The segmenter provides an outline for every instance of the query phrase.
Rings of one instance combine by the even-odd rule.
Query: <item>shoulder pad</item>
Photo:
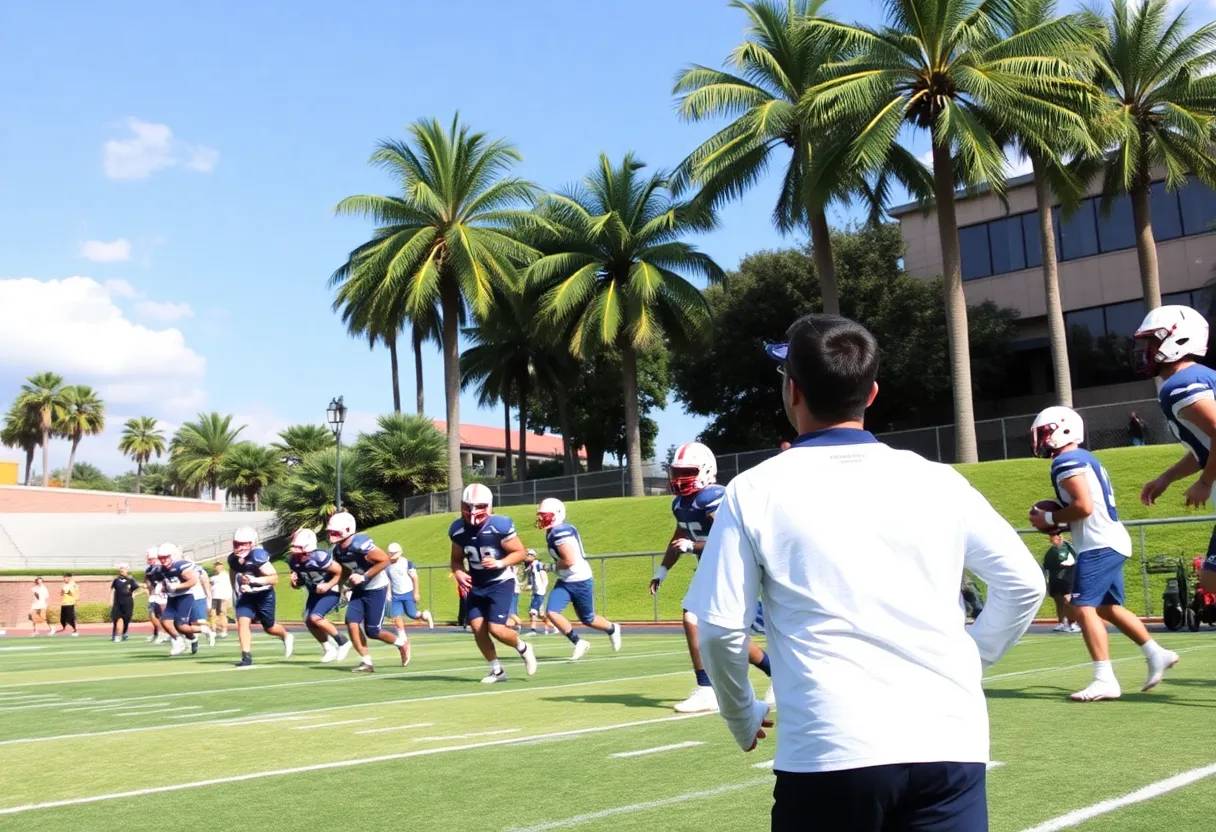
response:
[[[260,548],[256,548],[251,551],[248,560],[253,563],[258,565],[267,564],[270,560],[270,554],[264,549]]]
[[[717,484],[711,484],[704,489],[697,493],[694,499],[694,506],[706,510],[712,510],[721,502],[725,495],[725,487]]]
[[[491,515],[488,525],[496,532],[505,536],[515,532],[515,528],[512,518],[502,515]]]
[[[371,538],[365,534],[359,533],[354,535],[349,548],[353,550],[365,553],[370,551],[376,546]]]

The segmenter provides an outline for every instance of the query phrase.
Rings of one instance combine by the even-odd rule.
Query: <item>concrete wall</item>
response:
[[[221,512],[224,504],[215,501],[75,489],[10,486],[0,485],[0,514],[43,513],[104,513],[117,514]]]
[[[29,618],[29,612],[33,597],[32,593],[33,583],[32,577],[22,577],[0,576],[0,629],[7,629],[10,636],[29,632],[32,628]],[[117,573],[113,576],[79,576],[75,578],[81,592],[78,604],[109,603],[110,584]],[[49,592],[49,609],[58,610],[60,605],[60,592],[63,570],[40,574]]]

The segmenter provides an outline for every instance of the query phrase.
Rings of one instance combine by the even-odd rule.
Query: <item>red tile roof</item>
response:
[[[504,432],[502,428],[463,424],[460,427],[460,443],[463,448],[474,450],[494,451],[505,453]],[[529,433],[527,439],[529,456],[552,456],[560,458],[563,450],[561,435]],[[513,453],[518,453],[520,438],[519,430],[512,430],[511,435],[511,447]],[[446,433],[447,423],[442,420],[432,420],[439,430]],[[586,459],[586,449],[578,448],[578,458]]]

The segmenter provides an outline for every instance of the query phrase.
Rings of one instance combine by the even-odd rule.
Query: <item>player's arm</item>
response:
[[[251,585],[266,586],[273,586],[277,584],[279,580],[279,576],[273,565],[268,562],[259,566],[258,573],[250,578],[249,582]]]
[[[555,564],[558,568],[565,569],[569,569],[573,568],[578,552],[577,544],[572,540],[560,544],[553,550],[555,555]]]
[[[366,582],[385,570],[390,564],[389,555],[377,546],[373,546],[365,555],[366,559],[373,564],[363,573],[361,582]]]
[[[411,579],[413,588],[413,597],[416,604],[420,604],[420,585],[417,570],[411,566],[406,570]]]
[[[489,568],[511,568],[527,559],[527,551],[518,535],[513,535],[500,541],[500,545],[504,553],[504,557],[496,559],[483,558],[482,563]]]
[[[206,599],[208,606],[212,605],[213,599],[213,594],[211,584],[209,578],[204,580],[204,576],[200,575],[199,574],[198,579],[204,590]]]
[[[1086,482],[1086,478],[1079,473],[1074,475],[1058,480],[1058,486],[1072,498],[1070,504],[1060,510],[1052,512],[1052,521],[1058,525],[1065,525],[1082,520],[1090,516],[1094,510],[1093,500]]]
[[[459,545],[454,540],[451,547],[450,564],[450,569],[454,579],[460,588],[466,590],[472,585],[471,577],[465,569],[464,556],[464,549]]]
[[[664,553],[662,561],[650,583],[649,590],[652,596],[656,594],[670,569],[674,567],[683,553],[695,551],[697,546],[687,531],[677,523],[675,531]]]
[[[187,570],[181,575],[181,579],[173,584],[171,588],[174,591],[178,591],[190,589],[197,583],[197,574],[192,568]]]
[[[315,592],[319,595],[325,594],[333,590],[340,583],[343,578],[343,569],[341,564],[331,557],[330,561],[326,568],[327,574],[330,576],[325,581],[315,587]]]
[[[1216,400],[1209,398],[1203,398],[1181,409],[1179,416],[1189,422],[1209,438],[1209,447],[1216,447]],[[1188,507],[1200,507],[1210,499],[1216,480],[1216,454],[1209,452],[1207,463],[1199,473],[1199,477],[1188,489],[1185,496],[1185,502]],[[1198,462],[1194,461],[1194,467],[1198,469]]]
[[[116,591],[113,581],[110,587],[109,604],[112,608],[114,606],[115,596]]]

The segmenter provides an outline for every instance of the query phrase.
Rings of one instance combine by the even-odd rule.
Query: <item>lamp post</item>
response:
[[[327,409],[327,421],[335,435],[337,456],[336,461],[336,511],[342,511],[341,480],[341,434],[347,409],[343,402],[343,397],[339,396],[331,401]]]

